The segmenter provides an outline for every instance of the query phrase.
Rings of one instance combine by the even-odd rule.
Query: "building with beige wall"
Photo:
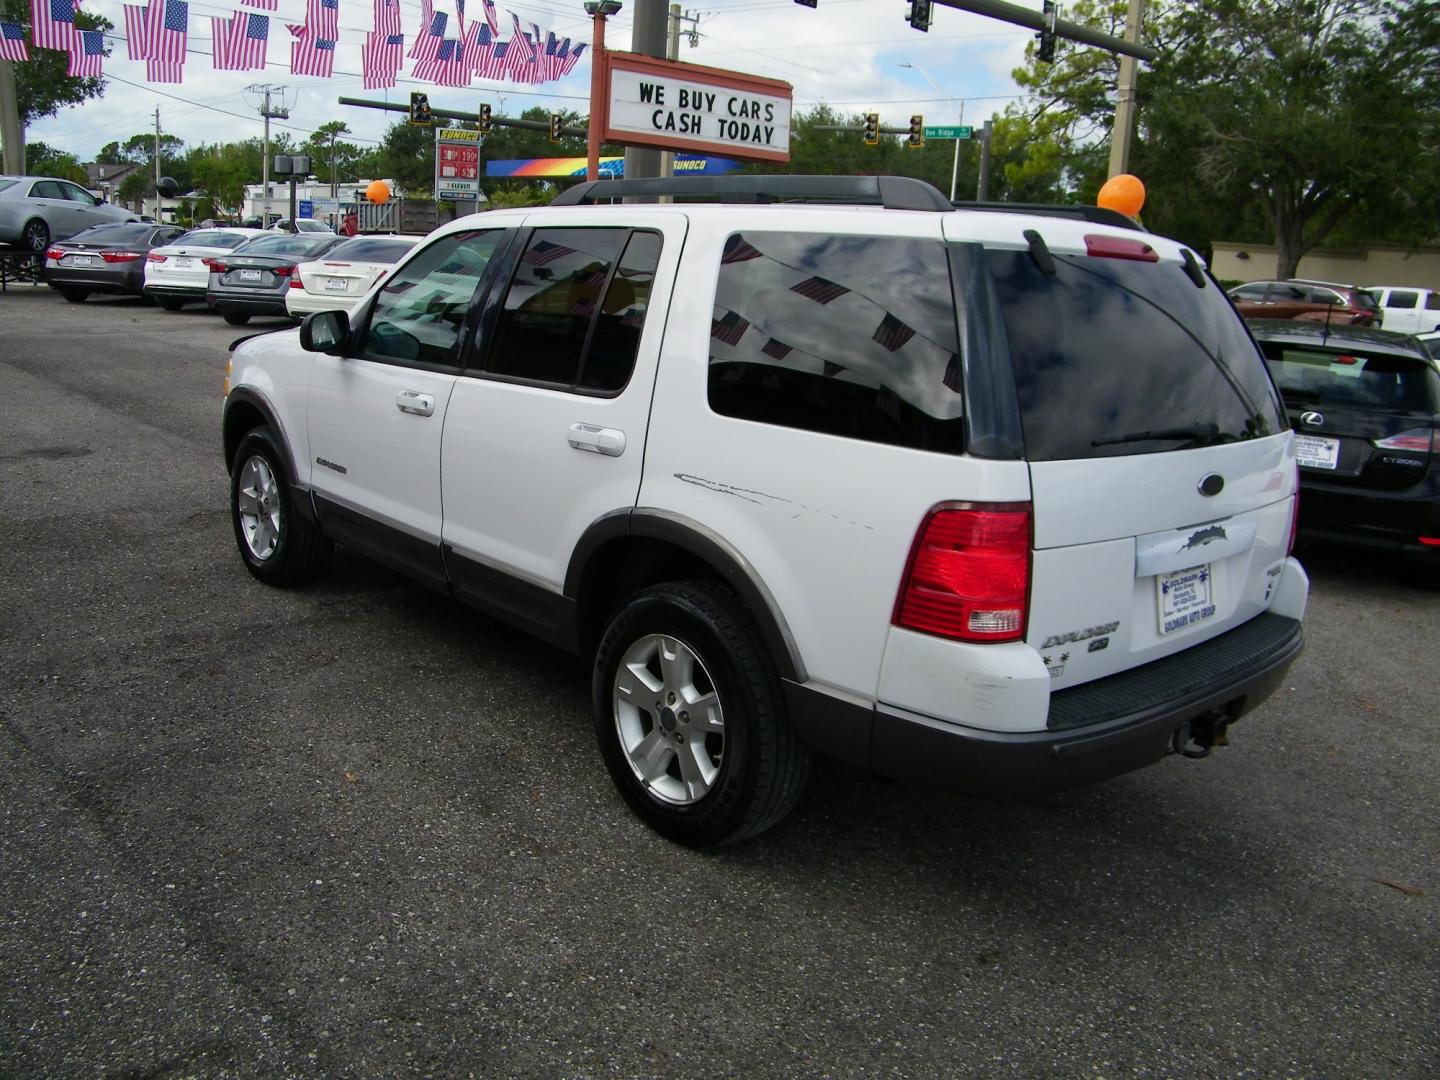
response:
[[[1440,290],[1440,245],[1422,245],[1411,247],[1392,245],[1374,245],[1359,249],[1315,249],[1301,258],[1295,277],[1365,286],[1408,286]],[[1272,280],[1276,277],[1278,249],[1274,245],[1214,242],[1211,270],[1222,281]]]

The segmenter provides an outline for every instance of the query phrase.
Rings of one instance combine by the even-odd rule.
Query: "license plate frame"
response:
[[[1340,442],[1339,438],[1307,434],[1297,434],[1295,438],[1296,456],[1297,464],[1303,467],[1333,471],[1338,469]]]
[[[194,257],[177,256],[175,260],[175,268],[180,269],[188,269],[193,268],[195,261]]]
[[[349,280],[342,278],[325,278],[323,291],[330,292],[348,292]]]
[[[1213,565],[1208,563],[1156,575],[1155,584],[1159,633],[1162,637],[1212,618],[1216,613],[1213,585]]]
[[[71,255],[66,257],[69,261],[63,263],[67,266],[77,268],[94,268],[97,261],[94,256],[86,255]]]
[[[236,270],[236,280],[241,283],[260,283],[262,276],[262,271],[259,269],[241,268]]]

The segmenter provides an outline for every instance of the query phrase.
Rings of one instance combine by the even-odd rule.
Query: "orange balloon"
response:
[[[1097,197],[1097,205],[1133,217],[1138,217],[1145,201],[1146,193],[1144,185],[1136,176],[1127,173],[1117,175],[1107,180],[1100,190]]]
[[[375,180],[370,183],[366,190],[367,199],[372,203],[382,204],[388,201],[390,197],[390,187],[382,180]]]

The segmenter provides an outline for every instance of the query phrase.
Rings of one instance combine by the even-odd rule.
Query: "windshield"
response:
[[[232,249],[249,239],[248,234],[214,229],[201,229],[188,232],[170,242],[171,246],[187,245],[226,249]]]
[[[1296,404],[1312,403],[1370,410],[1417,412],[1431,412],[1429,366],[1421,359],[1373,353],[1346,347],[1323,349],[1267,342],[1262,344],[1268,366],[1285,399]]]
[[[1020,407],[1027,457],[1033,460],[1059,460],[1170,451],[1270,435],[1286,429],[1275,393],[1253,341],[1224,295],[1210,280],[1199,289],[1180,265],[1056,254],[1054,276],[1044,274],[1028,251],[989,251],[988,257],[1002,309]]]
[[[261,255],[302,256],[318,253],[332,238],[328,236],[299,236],[288,234],[277,234],[256,238],[236,248],[236,254]]]
[[[404,257],[415,245],[415,241],[387,239],[358,238],[344,242],[326,253],[327,260],[339,261],[344,260],[375,263],[392,264]]]

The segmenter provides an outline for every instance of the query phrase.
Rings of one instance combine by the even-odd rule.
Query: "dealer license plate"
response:
[[[177,257],[175,261],[176,268],[189,268],[193,267],[194,261],[193,257]]]
[[[1340,443],[1338,439],[1312,435],[1297,435],[1295,439],[1297,462],[1300,466],[1333,470],[1337,468]]]
[[[94,257],[88,256],[71,256],[65,261],[67,266],[80,267],[91,267],[96,265],[97,261]]]
[[[1195,624],[1214,616],[1216,607],[1212,599],[1212,579],[1211,566],[1207,564],[1178,571],[1157,575],[1156,584],[1160,634],[1165,635]]]
[[[244,282],[257,282],[261,280],[261,271],[258,269],[237,269],[238,280]]]
[[[347,291],[348,287],[348,279],[326,278],[324,287],[326,291],[339,292]]]

